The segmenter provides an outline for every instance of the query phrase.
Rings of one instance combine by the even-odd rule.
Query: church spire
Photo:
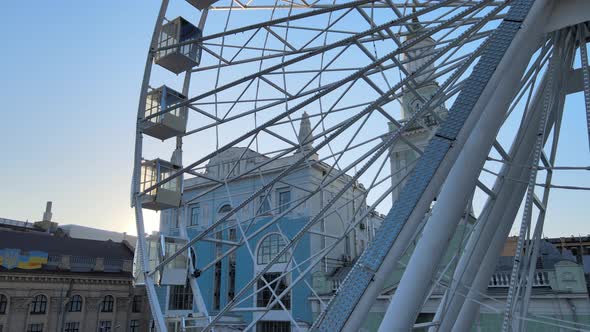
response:
[[[308,151],[312,149],[313,139],[313,135],[311,127],[311,122],[310,122],[308,113],[304,112],[301,119],[299,131],[298,136],[298,141],[301,146],[296,152],[303,152]]]

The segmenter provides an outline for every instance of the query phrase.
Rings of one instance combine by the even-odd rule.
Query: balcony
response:
[[[488,288],[510,288],[510,283],[511,271],[505,271],[503,272],[497,272],[492,275],[488,284]],[[549,273],[550,271],[539,270],[534,273],[533,287],[550,287]]]

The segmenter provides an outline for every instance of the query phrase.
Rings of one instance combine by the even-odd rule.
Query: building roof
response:
[[[6,228],[4,229],[26,230],[38,230],[38,228],[33,223],[26,221],[22,221],[4,218],[0,218],[0,229]]]
[[[104,241],[111,240],[117,242],[127,241],[130,245],[134,247],[137,240],[136,236],[129,235],[129,234],[95,228],[84,226],[72,224],[66,225],[60,225],[59,227],[72,238],[94,240]]]
[[[19,249],[29,251],[34,250],[46,252],[50,255],[65,255],[109,258],[127,260],[133,260],[133,253],[125,244],[111,241],[101,241],[54,236],[46,233],[28,232],[16,232],[0,230],[0,248]]]

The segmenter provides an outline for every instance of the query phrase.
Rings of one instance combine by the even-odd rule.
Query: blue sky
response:
[[[0,28],[5,32],[0,60],[0,96],[3,101],[0,122],[2,163],[0,199],[0,217],[34,221],[41,218],[46,201],[54,200],[54,219],[63,224],[74,223],[120,231],[135,232],[132,210],[128,206],[137,101],[147,48],[159,2],[155,1],[0,1]]]
[[[0,176],[0,217],[33,221],[41,219],[46,200],[54,201],[54,219],[63,224],[73,223],[119,231],[135,233],[134,217],[129,205],[129,192],[137,101],[147,49],[159,3],[155,0],[128,0],[124,1],[0,1],[0,28],[5,32],[0,60],[0,95],[2,102],[0,128],[0,151],[3,155]],[[566,192],[562,190],[552,195],[545,234],[550,236],[588,234],[588,192]],[[590,165],[581,93],[568,99],[569,112],[560,146],[564,152],[558,156],[558,165]],[[554,177],[557,184],[590,186],[584,171]],[[156,228],[155,216],[148,216],[148,230]]]

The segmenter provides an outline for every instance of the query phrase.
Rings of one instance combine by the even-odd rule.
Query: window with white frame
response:
[[[232,210],[232,208],[229,204],[225,204],[220,208],[218,212],[219,216],[223,216]]]
[[[228,301],[233,300],[235,295],[236,277],[236,253],[232,252],[228,257],[229,268],[228,275],[228,286],[227,295]],[[236,227],[229,228],[229,240],[235,242],[237,239],[237,231]]]
[[[281,213],[289,209],[290,208],[291,198],[291,190],[289,189],[279,189],[278,192],[278,207],[279,213]]]
[[[285,242],[281,236],[277,233],[273,233],[263,238],[258,248],[257,253],[257,264],[268,264],[285,246]],[[276,263],[286,263],[287,259],[286,255],[282,255]]]
[[[281,277],[281,272],[264,273],[263,275],[264,281],[262,278],[257,281],[257,307],[266,307],[276,299],[272,292],[278,296],[287,289],[288,285],[286,276]],[[290,309],[290,291],[283,296],[280,300],[286,309]],[[278,301],[271,307],[271,310],[281,310],[282,307]]]
[[[214,269],[213,292],[213,310],[219,310],[221,305],[221,286],[222,268],[222,264],[221,259],[215,263]],[[220,242],[215,242],[215,251],[216,259],[222,255],[222,246]],[[218,240],[222,240],[222,233],[223,232],[219,231],[215,233],[215,238]]]
[[[185,285],[174,285],[170,286],[169,301],[169,310],[192,310],[193,300],[193,295],[191,287],[187,279]]]
[[[291,323],[288,321],[259,321],[256,326],[256,332],[291,332]]]
[[[199,224],[199,220],[201,211],[199,203],[195,205],[192,205],[190,209],[190,219],[189,226],[196,226]]]

